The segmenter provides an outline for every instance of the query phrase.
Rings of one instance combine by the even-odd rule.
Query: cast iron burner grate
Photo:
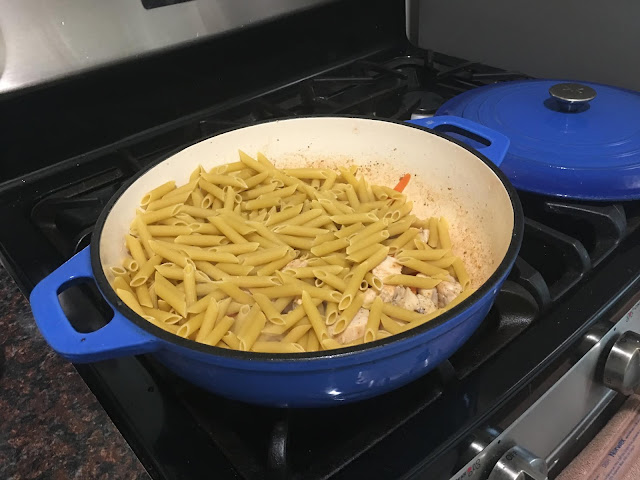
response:
[[[478,390],[462,391],[463,386],[479,382],[472,374],[485,365],[560,302],[605,259],[640,222],[638,204],[587,204],[521,194],[526,216],[524,244],[516,265],[482,326],[454,357],[431,373],[406,387],[367,402],[321,410],[285,410],[261,408],[233,402],[206,393],[177,378],[151,357],[129,358],[80,368],[92,371],[93,388],[116,400],[115,406],[105,406],[149,469],[175,479],[184,468],[206,469],[213,444],[222,452],[242,479],[327,478],[344,468],[385,440],[405,445],[398,457],[435,452],[451,433],[464,426],[474,414],[495,400],[485,400]],[[501,71],[427,52],[388,59],[375,56],[293,83],[272,92],[229,105],[218,106],[38,172],[3,186],[0,197],[7,202],[7,220],[23,225],[30,258],[13,258],[18,265],[35,264],[33,276],[43,276],[55,266],[56,258],[64,259],[88,245],[96,218],[115,191],[132,176],[179,147],[224,130],[261,120],[314,113],[364,114],[406,120],[413,114],[431,115],[444,100],[469,88],[507,79],[522,78],[520,74]],[[96,328],[96,318],[108,323],[110,314],[90,286],[65,291],[60,296],[78,329]],[[18,252],[17,239],[6,236],[1,243],[5,251]],[[183,435],[194,439],[184,446],[177,444]],[[134,407],[148,404],[154,415]],[[411,435],[403,430],[411,419]],[[176,457],[175,462],[166,460],[169,451]],[[188,457],[190,466],[179,463]],[[184,448],[179,456],[175,449]]]

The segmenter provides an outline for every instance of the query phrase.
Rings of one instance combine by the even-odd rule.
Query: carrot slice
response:
[[[402,192],[408,184],[411,178],[411,174],[406,173],[403,177],[402,177],[398,183],[394,188],[395,191]]]

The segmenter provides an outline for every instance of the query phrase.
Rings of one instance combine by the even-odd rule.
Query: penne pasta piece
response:
[[[188,226],[182,226],[160,225],[147,225],[147,229],[150,235],[156,237],[176,237],[181,235],[188,236],[192,234],[192,229]]]
[[[455,258],[452,264],[456,276],[458,281],[462,286],[464,291],[470,284],[470,278],[463,263],[460,258]]]
[[[389,223],[387,229],[389,232],[390,237],[394,237],[401,234],[411,227],[413,222],[416,217],[413,215],[408,215],[408,216],[399,221]]]
[[[137,215],[134,221],[134,226],[135,226],[141,243],[146,253],[147,259],[153,256],[155,252],[151,249],[150,242],[152,237],[147,228],[147,226],[142,220],[140,215]]]
[[[212,298],[210,298],[206,309],[203,316],[202,322],[196,336],[195,340],[198,342],[204,342],[205,339],[214,328],[216,321],[218,317],[218,304],[216,300]]]
[[[155,272],[155,267],[161,263],[162,257],[158,255],[152,255],[138,270],[138,271],[131,281],[130,283],[131,287],[137,287],[146,283],[151,276]]]
[[[237,286],[227,280],[217,281],[210,284],[202,284],[197,286],[199,287],[202,285],[207,286],[211,286],[212,289],[218,289],[228,296],[237,301],[244,304],[253,304],[254,302],[253,298]]]
[[[396,258],[398,262],[402,265],[412,269],[427,276],[446,275],[448,274],[447,270],[442,268],[436,267],[429,263],[414,258],[412,257],[404,256]]]
[[[213,234],[217,235],[222,234],[216,227],[209,223],[196,223],[198,222],[187,225],[192,231],[192,233],[203,234]],[[227,239],[227,243],[229,243],[228,241]]]
[[[358,292],[355,296],[354,300],[344,310],[339,313],[337,320],[334,325],[334,334],[338,335],[344,331],[351,322],[360,308],[362,308],[364,301],[364,297],[362,293]]]
[[[304,250],[310,250],[313,246],[313,239],[304,237],[299,237],[288,235],[281,234],[277,237],[287,245],[293,248]]]
[[[147,261],[147,257],[145,254],[144,249],[139,239],[131,235],[125,235],[125,240],[126,246],[134,260],[141,266]]]
[[[237,334],[239,341],[239,349],[243,351],[250,351],[253,345],[256,341],[265,325],[266,321],[265,315],[261,312],[256,304],[249,315],[247,325],[242,331]]]
[[[203,178],[200,178],[198,182],[199,187],[201,188],[213,197],[217,199],[218,201],[223,202],[224,200],[224,191],[219,187],[215,185]]]
[[[410,275],[395,274],[388,276],[383,279],[383,284],[394,285],[401,285],[407,287],[412,287],[422,289],[429,289],[434,288],[443,281],[439,279]]]
[[[364,343],[372,342],[377,339],[377,336],[381,320],[382,310],[382,306],[383,302],[381,296],[376,296],[370,308],[364,335]]]
[[[222,241],[227,237],[219,235],[194,235],[190,233],[185,235],[181,234],[175,237],[174,243],[178,244],[182,244],[192,246],[208,247],[213,246],[220,246]],[[174,228],[180,228],[179,226]]]
[[[281,223],[285,222],[297,216],[301,213],[302,209],[302,204],[292,206],[288,206],[284,207],[281,211],[268,216],[265,222],[265,226],[270,226],[277,225]]]
[[[245,184],[246,184],[248,189],[255,189],[255,187],[263,182],[268,178],[269,173],[268,171],[264,171],[253,175],[245,180]]]
[[[175,324],[179,322],[182,318],[180,315],[166,311],[161,310],[154,308],[143,307],[142,308],[146,316],[152,316],[157,320],[164,323],[169,324]]]
[[[274,305],[268,297],[260,293],[254,293],[253,297],[260,308],[265,315],[268,321],[276,325],[284,325],[284,320],[283,316]]]
[[[349,240],[346,238],[339,238],[334,240],[325,242],[325,243],[315,246],[310,249],[313,254],[319,257],[322,257],[336,251],[343,249],[349,245]]]
[[[148,321],[148,322],[161,329],[174,334],[178,334],[177,333],[179,327],[177,325],[164,323],[159,321],[152,316],[145,315],[143,318]]]
[[[334,232],[330,232],[323,234],[319,235],[313,239],[312,246],[313,247],[324,244],[325,243],[336,240],[336,237]]]
[[[205,313],[203,312],[189,318],[189,320],[183,324],[179,326],[176,334],[184,338],[188,338],[192,335],[198,332],[203,321]]]
[[[312,327],[312,325],[298,325],[292,328],[287,334],[280,342],[286,343],[290,343],[288,342],[294,343],[299,341]]]
[[[302,291],[302,306],[320,343],[330,337],[325,323],[316,306],[313,302],[311,296],[308,291]]]
[[[153,303],[150,296],[148,287],[145,283],[135,288],[135,294],[137,298],[139,304],[143,307],[153,307]]]
[[[145,314],[135,295],[128,290],[124,289],[117,289],[116,293],[121,300],[132,310],[140,316],[144,316]]]
[[[230,276],[225,280],[241,288],[254,288],[276,286],[281,284],[280,280],[275,276],[255,276],[253,275],[249,276]]]
[[[247,242],[249,243],[233,244],[217,246],[211,250],[219,253],[224,252],[230,253],[234,255],[246,254],[247,253],[255,252],[261,245],[257,242]]]
[[[353,235],[354,236],[365,228],[361,222],[358,222],[348,226],[342,226],[339,231],[335,232],[335,236],[338,238],[348,238],[353,239]],[[375,225],[378,223],[376,222],[369,225]]]
[[[429,220],[429,238],[427,243],[430,247],[434,248],[438,248],[439,244],[439,233],[438,226],[439,222],[436,217],[431,217]]]
[[[154,201],[161,198],[165,195],[174,190],[175,190],[175,181],[169,181],[152,190],[143,196],[141,200],[141,205],[145,206]]]
[[[183,317],[187,317],[186,302],[184,297],[184,293],[180,292],[177,288],[157,272],[156,271],[154,281],[155,289],[157,296],[165,301],[175,309],[175,311]]]
[[[246,169],[246,165],[239,161],[236,162],[218,166],[211,169],[208,173],[215,174],[219,174],[230,173],[240,171]]]
[[[339,312],[338,311],[338,305],[335,303],[327,303],[325,311],[325,321],[326,325],[333,325],[337,321]]]
[[[146,206],[146,212],[156,211],[164,208],[173,206],[177,204],[182,204],[186,203],[190,196],[192,192],[185,191],[185,192],[167,197],[157,200],[153,201]]]
[[[193,264],[187,263],[183,269],[183,278],[185,293],[185,299],[187,308],[196,303],[197,300],[196,289],[195,268]]]
[[[244,254],[242,258],[242,264],[251,266],[264,265],[273,261],[283,258],[290,249],[286,246],[285,246],[268,249],[255,251],[255,252]]]
[[[405,330],[405,325],[392,319],[386,314],[382,313],[381,316],[381,323],[384,329],[392,334],[396,334],[401,333]]]
[[[395,306],[389,303],[383,303],[382,312],[392,318],[400,320],[407,322],[417,322],[424,321],[425,317],[429,319],[431,314],[423,314],[405,309],[400,307]]]
[[[229,223],[224,220],[221,216],[216,216],[214,217],[207,217],[210,223],[211,223],[224,235],[233,243],[247,243],[247,240],[239,233],[233,229]]]
[[[298,279],[311,278],[316,278],[315,271],[322,271],[328,273],[336,274],[340,273],[343,269],[343,267],[338,265],[324,265],[322,266],[296,267],[292,268],[285,268],[282,272],[293,276]]]
[[[247,189],[248,187],[245,181],[240,178],[229,175],[202,172],[201,175],[203,179],[212,184],[220,186],[220,185],[234,187],[242,189]]]
[[[429,248],[424,250],[402,250],[402,249],[397,252],[397,257],[410,257],[419,260],[427,261],[438,260],[442,258],[450,252],[449,250],[441,249],[433,249]]]
[[[111,266],[113,267],[109,267],[109,271],[115,276],[113,277],[124,277],[129,280],[126,283],[130,282],[129,273],[126,269],[126,268],[118,266]]]
[[[297,253],[293,250],[288,250],[284,257],[280,259],[275,260],[260,267],[256,270],[256,274],[260,276],[264,276],[272,274],[278,270],[284,267],[296,258]]]
[[[324,269],[313,269],[313,273],[315,277],[331,287],[339,291],[339,292],[343,292],[346,290],[347,286],[346,282],[342,279],[331,273]]]
[[[194,261],[196,268],[203,272],[213,280],[223,280],[227,278],[230,274],[226,272],[219,268],[219,266],[215,266],[209,262],[201,261]]]
[[[294,216],[286,221],[286,224],[293,225],[303,225],[323,214],[323,209],[312,209],[299,215]]]
[[[236,319],[225,315],[215,326],[211,332],[206,336],[202,343],[209,345],[216,345],[220,340],[224,340],[227,345],[232,348],[237,349],[239,345],[237,337],[229,330]]]
[[[419,230],[415,228],[409,228],[403,233],[399,236],[394,239],[389,245],[390,251],[393,254],[398,250],[404,246],[415,238],[419,232]]]
[[[235,206],[236,194],[231,186],[227,186],[223,189],[224,195],[223,206],[223,210],[229,212],[233,212],[234,206]]]
[[[153,223],[172,217],[176,216],[181,210],[184,207],[184,203],[179,203],[157,210],[153,211],[149,211],[140,215],[139,218],[144,224],[148,224]]]
[[[290,225],[284,224],[286,225],[277,226],[273,229],[274,233],[280,233],[290,235],[308,237],[316,237],[330,232],[326,229],[320,228],[316,228],[301,226]]]
[[[356,243],[350,242],[349,247],[348,245],[345,252],[349,255],[355,253],[358,251],[371,245],[380,244],[385,240],[389,238],[389,234],[387,230],[383,230],[369,235],[368,238],[362,240]]]
[[[383,283],[381,279],[373,275],[372,272],[368,272],[365,276],[365,280],[370,288],[373,288],[376,292],[380,292],[383,286]]]
[[[135,273],[139,268],[139,264],[133,258],[129,257],[125,257],[123,260],[123,266],[128,272]]]
[[[452,246],[450,237],[449,232],[449,228],[448,223],[444,217],[440,217],[438,221],[437,227],[438,235],[439,240],[438,241],[439,247],[443,249],[450,250]]]
[[[161,258],[156,264],[156,265],[160,264],[162,258],[183,268],[187,263],[188,256],[183,252],[174,249],[169,247],[165,244],[158,241],[153,240],[149,242],[149,243],[155,255],[153,256]],[[139,273],[143,271],[144,267],[143,265]]]
[[[338,224],[344,225],[348,225],[360,222],[361,223],[366,224],[375,222],[379,220],[377,216],[373,213],[369,212],[367,213],[357,213],[337,215],[330,217],[332,221]]]

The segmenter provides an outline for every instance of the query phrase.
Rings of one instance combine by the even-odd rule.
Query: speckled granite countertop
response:
[[[145,470],[84,382],[70,363],[54,354],[39,333],[27,302],[4,268],[0,267],[0,480],[40,479],[150,479]]]

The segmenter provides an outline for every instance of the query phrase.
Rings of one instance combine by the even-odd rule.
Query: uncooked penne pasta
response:
[[[473,291],[473,280],[460,257],[453,254],[450,228],[445,217],[416,216],[412,199],[388,185],[375,185],[356,165],[318,168],[303,165],[281,169],[259,152],[255,159],[239,151],[239,160],[228,164],[195,168],[184,186],[169,181],[144,195],[123,241],[126,251],[118,264],[105,266],[115,292],[134,312],[156,326],[186,339],[215,347],[273,354],[294,354],[354,346],[393,336],[425,323],[463,302]],[[426,290],[436,304],[444,304],[440,285],[453,282],[452,291],[462,291],[457,297],[446,296],[445,306],[425,313],[406,309],[393,302],[409,289],[418,297]],[[397,187],[400,191],[406,184],[406,175]]]

